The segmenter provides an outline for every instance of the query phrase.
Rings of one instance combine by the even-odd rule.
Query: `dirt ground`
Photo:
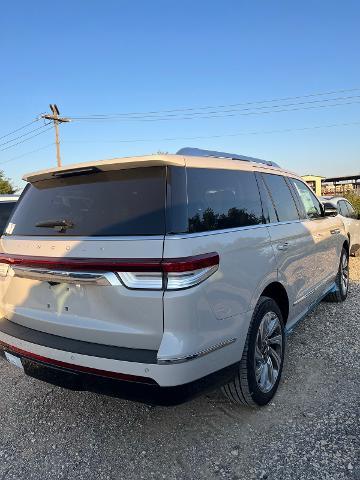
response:
[[[359,420],[360,374],[360,258],[351,259],[351,287],[349,297],[344,304],[323,303],[301,323],[287,343],[286,365],[279,391],[271,404],[259,410],[250,410],[233,406],[217,391],[176,407],[150,407],[145,405],[83,392],[72,392],[25,377],[17,369],[1,361],[0,366],[0,480],[59,479],[222,479],[315,480],[360,479],[360,424]]]

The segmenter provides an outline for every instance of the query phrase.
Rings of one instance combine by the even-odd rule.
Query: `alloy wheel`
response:
[[[281,369],[282,360],[283,340],[281,323],[275,312],[267,312],[262,319],[257,334],[255,348],[255,376],[259,389],[264,393],[268,393],[275,385]]]
[[[343,254],[342,259],[341,257],[340,272],[340,276],[342,292],[345,295],[347,293],[349,282],[349,264],[347,255]]]

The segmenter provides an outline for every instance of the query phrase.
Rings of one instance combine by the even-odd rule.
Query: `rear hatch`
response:
[[[151,166],[100,172],[97,168],[68,172],[61,172],[56,176],[36,181],[26,187],[2,237],[2,262],[0,266],[0,289],[2,316],[11,321],[32,329],[64,337],[102,344],[144,349],[159,349],[163,330],[162,290],[146,290],[126,288],[116,270],[132,270],[133,263],[148,265],[162,259],[165,228],[166,167]]]

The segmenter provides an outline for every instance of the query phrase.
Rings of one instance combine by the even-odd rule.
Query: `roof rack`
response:
[[[205,157],[226,158],[251,162],[259,163],[280,168],[278,164],[274,162],[256,158],[241,155],[230,153],[201,149],[189,147],[185,147],[176,152],[176,154],[181,155],[196,156]]]

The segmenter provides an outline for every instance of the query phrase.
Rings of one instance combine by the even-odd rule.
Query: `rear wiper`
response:
[[[40,222],[35,225],[36,227],[47,228],[54,228],[59,231],[62,232],[66,231],[69,228],[73,228],[74,226],[73,222],[66,220],[47,220],[49,221]]]

